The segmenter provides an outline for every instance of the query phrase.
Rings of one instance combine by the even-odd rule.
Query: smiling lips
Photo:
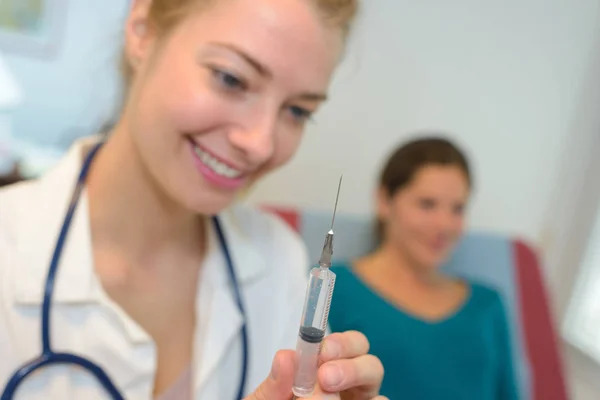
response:
[[[190,142],[195,163],[199,171],[204,178],[211,183],[219,187],[232,190],[239,188],[245,184],[247,174],[234,167],[211,153],[206,149],[200,146],[191,139]]]
[[[432,250],[436,252],[438,252],[445,251],[448,245],[448,240],[444,238],[436,238],[436,239],[429,242],[427,244],[430,248]]]

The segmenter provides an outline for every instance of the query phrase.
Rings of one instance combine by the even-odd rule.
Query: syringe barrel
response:
[[[297,397],[307,397],[313,393],[317,378],[318,360],[321,344],[327,328],[328,318],[336,275],[329,268],[317,267],[310,271],[309,279],[296,350],[296,372],[293,391]]]
[[[329,268],[315,267],[310,271],[302,318],[300,326],[307,328],[315,328],[324,331],[327,326],[329,310],[336,276]]]

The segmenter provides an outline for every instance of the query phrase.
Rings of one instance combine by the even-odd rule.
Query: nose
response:
[[[451,233],[455,230],[457,225],[459,222],[459,218],[450,210],[441,210],[438,214],[437,222],[438,229],[442,232],[446,234]]]
[[[239,127],[231,131],[229,135],[230,143],[243,154],[247,161],[252,167],[256,167],[266,162],[273,156],[275,145],[275,118],[267,116],[262,117],[264,118],[256,119],[252,125],[248,127]]]

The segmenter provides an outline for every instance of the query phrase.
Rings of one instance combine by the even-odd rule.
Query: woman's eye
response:
[[[290,113],[293,118],[299,122],[304,122],[312,117],[312,112],[303,108],[296,106],[290,106],[289,109]]]
[[[214,69],[213,73],[220,85],[229,90],[246,90],[246,84],[240,79],[231,73],[218,69]]]

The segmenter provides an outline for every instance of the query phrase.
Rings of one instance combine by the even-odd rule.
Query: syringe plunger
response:
[[[308,286],[296,349],[296,371],[293,388],[293,393],[300,398],[309,396],[313,393],[316,383],[319,357],[321,344],[325,334],[336,276],[329,268],[320,266],[312,269],[310,273]]]

